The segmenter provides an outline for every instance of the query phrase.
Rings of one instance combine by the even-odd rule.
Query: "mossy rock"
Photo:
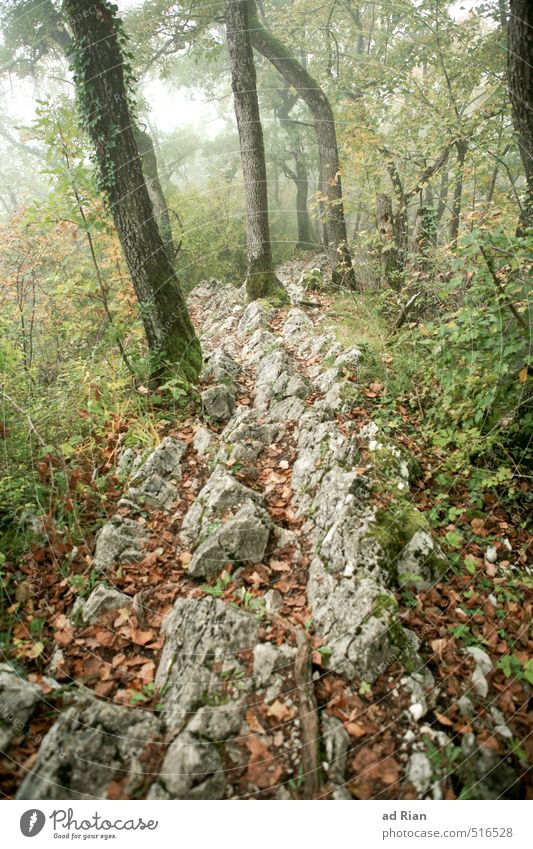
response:
[[[445,558],[439,547],[433,540],[430,526],[422,513],[405,498],[400,498],[387,507],[377,511],[372,535],[378,542],[383,552],[382,567],[388,575],[391,584],[423,586],[439,577],[447,567]]]

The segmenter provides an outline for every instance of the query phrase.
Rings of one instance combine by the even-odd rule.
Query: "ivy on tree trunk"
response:
[[[73,36],[71,59],[82,120],[94,145],[100,185],[108,201],[136,294],[152,360],[152,373],[156,378],[167,372],[177,373],[190,382],[197,380],[202,364],[201,351],[173,265],[166,251],[158,226],[143,173],[141,158],[136,140],[136,123],[130,97],[132,83],[127,63],[129,58],[125,37],[115,13],[116,7],[105,0],[63,0],[63,9]]]

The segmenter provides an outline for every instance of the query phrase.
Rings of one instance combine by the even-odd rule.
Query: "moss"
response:
[[[422,530],[427,530],[427,526],[422,516],[407,499],[401,498],[394,502],[386,508],[378,509],[376,516],[375,523],[372,529],[371,534],[377,541],[383,550],[386,560],[385,566],[393,572],[392,578],[397,578],[397,558],[416,532]]]
[[[247,296],[249,301],[259,300],[266,301],[268,305],[278,307],[290,303],[289,295],[285,289],[272,271],[256,271],[248,276],[246,282],[246,288]]]
[[[385,508],[378,510],[371,536],[378,542],[384,553],[383,559],[380,565],[388,571],[392,583],[408,580],[413,583],[424,580],[418,575],[398,574],[398,558],[406,546],[417,532],[423,531],[431,536],[431,529],[424,516],[405,498],[400,498]],[[434,552],[430,552],[423,557],[424,572],[436,577],[441,574],[447,567],[447,563]]]
[[[359,398],[359,390],[357,385],[350,381],[344,381],[340,387],[340,396],[342,400],[349,402],[356,402]]]
[[[389,636],[392,643],[398,650],[398,660],[409,674],[413,673],[419,666],[419,659],[413,646],[399,621],[395,620],[389,627]]]

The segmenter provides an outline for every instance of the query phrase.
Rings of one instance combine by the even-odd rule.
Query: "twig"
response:
[[[505,290],[497,275],[492,257],[489,256],[483,246],[481,246],[480,251],[484,259],[490,274],[498,293],[505,298]],[[517,310],[512,302],[508,301],[506,304],[524,330],[529,334],[529,329],[527,324],[523,318]]]
[[[407,318],[408,314],[422,293],[423,292],[419,291],[412,296],[404,305],[396,322],[394,326],[394,330],[399,330],[403,325]]]
[[[318,754],[318,742],[320,738],[320,732],[318,710],[312,677],[311,656],[311,649],[306,633],[301,629],[296,629],[297,651],[294,666],[295,682],[299,692],[300,727],[302,742],[302,767],[304,779],[304,794],[306,799],[314,799],[320,788],[320,778]]]
[[[302,769],[304,784],[304,798],[309,799],[314,799],[320,790],[320,774],[319,753],[320,727],[318,709],[312,677],[311,657],[312,653],[307,634],[303,629],[297,627],[277,614],[269,611],[267,615],[271,621],[286,629],[290,630],[296,639],[297,650],[294,662],[294,674],[295,682],[299,695],[299,708],[302,760]]]
[[[27,419],[31,432],[34,434],[40,446],[44,448],[47,445],[38,432],[29,414],[25,411],[15,402],[13,398],[9,395],[2,389],[0,389],[1,394],[11,405],[18,413]]]

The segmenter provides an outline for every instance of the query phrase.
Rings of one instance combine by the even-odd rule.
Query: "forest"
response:
[[[531,311],[533,246],[533,4],[525,0],[89,0],[0,0],[0,790],[2,799],[220,800],[444,800],[531,799],[532,590],[533,418]]]

